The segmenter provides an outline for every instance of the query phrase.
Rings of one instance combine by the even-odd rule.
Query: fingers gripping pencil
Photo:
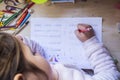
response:
[[[79,29],[77,30],[80,32],[86,32],[91,30],[93,28],[87,28],[83,30]]]

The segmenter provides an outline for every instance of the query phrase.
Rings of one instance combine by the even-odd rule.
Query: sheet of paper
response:
[[[92,68],[89,63],[89,62],[86,57],[84,53],[84,48],[83,50],[82,44],[77,38],[74,33],[74,31],[78,28],[76,27],[78,23],[84,23],[89,24],[93,27],[98,38],[102,43],[102,18],[100,17],[88,17],[86,18],[32,18],[31,21],[31,39],[37,41],[44,49],[47,55],[47,59],[49,62],[54,64],[54,63],[58,62],[69,65],[74,65],[78,68]]]

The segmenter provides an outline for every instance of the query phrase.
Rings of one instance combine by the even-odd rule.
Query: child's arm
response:
[[[94,75],[92,76],[93,77],[89,76],[89,80],[91,78],[91,80],[119,80],[120,76],[119,72],[118,72],[114,63],[111,57],[108,53],[109,53],[102,43],[99,43],[99,42],[95,36],[94,31],[90,25],[84,24],[79,24],[78,26],[78,30],[75,31],[75,33],[78,38],[78,39],[82,41],[86,52],[86,54],[90,62],[90,63],[94,70]],[[86,78],[85,80],[87,80]]]
[[[34,55],[38,55],[39,54],[45,58],[46,58],[46,55],[44,49],[36,42],[32,40],[31,40],[28,38],[21,35],[17,35],[17,37],[23,41],[28,47],[29,45],[29,47]]]
[[[120,74],[117,70],[116,66],[113,61],[113,60],[110,55],[109,53],[103,44],[98,41],[95,36],[91,38],[83,43],[84,45],[85,51],[86,49],[86,54],[90,62],[90,63],[92,66],[94,70],[94,75],[92,77],[93,80],[119,80],[120,76]]]

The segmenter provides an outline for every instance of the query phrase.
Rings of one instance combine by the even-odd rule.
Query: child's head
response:
[[[29,80],[46,80],[51,79],[52,74],[49,73],[51,73],[51,69],[49,64],[48,63],[43,57],[34,55],[32,53],[28,46],[23,43],[22,41],[15,37],[11,35],[6,33],[0,32],[0,79],[3,80],[24,80],[22,79]]]

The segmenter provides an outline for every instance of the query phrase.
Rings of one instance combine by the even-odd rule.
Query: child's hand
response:
[[[15,37],[18,39],[23,41],[23,39],[21,35],[16,35]]]
[[[75,33],[79,40],[82,40],[80,41],[84,42],[89,39],[95,35],[94,32],[93,28],[89,25],[87,24],[78,24],[77,27],[79,29],[75,30]]]

